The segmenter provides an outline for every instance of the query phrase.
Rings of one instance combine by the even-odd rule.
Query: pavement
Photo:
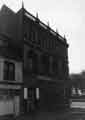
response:
[[[85,108],[83,107],[84,108],[80,107],[82,108],[78,107],[72,107],[69,109],[58,110],[55,112],[49,112],[44,110],[40,110],[33,112],[25,114],[23,114],[17,117],[13,116],[9,115],[11,116],[6,116],[0,117],[0,120],[85,120]]]
[[[71,109],[67,111],[61,111],[57,112],[59,111],[55,112],[49,112],[39,111],[35,114],[33,114],[23,115],[19,117],[15,120],[85,120],[85,110],[81,112],[80,109]]]
[[[85,120],[85,109],[81,110],[83,109],[78,109],[77,107],[76,109],[72,108],[74,109],[64,110],[54,112],[40,111],[35,112],[37,113],[33,113],[23,114],[15,118],[14,116],[8,116],[0,117],[0,120]]]

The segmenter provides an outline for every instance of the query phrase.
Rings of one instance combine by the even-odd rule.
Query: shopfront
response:
[[[10,114],[15,115],[19,115],[20,113],[20,105],[21,101],[20,103],[21,98],[20,100],[21,94],[21,86],[20,85],[16,86],[18,85],[10,85],[4,84],[0,84],[0,115],[12,115]]]
[[[34,111],[38,108],[38,102],[40,98],[38,97],[40,97],[39,94],[39,88],[24,88],[24,112],[26,113]]]

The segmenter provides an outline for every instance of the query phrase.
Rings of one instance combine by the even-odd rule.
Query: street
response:
[[[32,114],[24,115],[23,116],[16,119],[17,120],[85,120],[85,111],[81,111],[80,109],[72,109],[68,111],[56,112],[55,113],[49,112],[39,112],[39,110],[36,114]]]
[[[39,111],[38,111],[35,113],[30,113],[26,114],[16,117],[16,118],[12,116],[8,117],[0,117],[0,120],[85,120],[85,109],[84,109],[72,108],[74,109],[66,110],[65,110],[54,112]]]

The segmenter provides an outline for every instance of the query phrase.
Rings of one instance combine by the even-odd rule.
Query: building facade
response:
[[[69,80],[68,58],[68,45],[65,37],[63,37],[54,31],[48,26],[39,20],[39,18],[35,17],[26,11],[27,10],[22,7],[17,13],[15,13],[11,10],[5,6],[3,6],[0,13],[0,44],[1,48],[0,55],[0,86],[1,92],[0,94],[5,102],[4,103],[0,103],[5,109],[4,105],[8,109],[9,113],[13,113],[17,115],[23,112],[26,113],[33,111],[40,110],[47,110],[52,111],[56,110],[61,107],[65,107],[69,105],[69,87],[67,84]],[[1,113],[6,114],[3,110]],[[8,106],[5,105],[7,104]]]
[[[6,6],[3,6],[0,12],[0,115],[7,115],[12,114],[19,115],[21,111],[21,102],[22,94],[23,86],[22,88],[23,76],[23,60],[22,49],[23,49],[19,42],[15,42],[17,41],[16,28],[15,24],[16,25],[15,21],[19,19],[16,19],[15,13]],[[14,23],[13,25],[11,24]]]
[[[43,23],[43,22],[38,19],[40,18],[35,17],[28,12],[23,8],[23,21],[24,36],[23,34],[24,42],[24,86],[27,94],[25,98],[26,110],[27,111],[35,110],[35,111],[39,109],[45,110],[52,111],[56,110],[61,107],[65,107],[69,105],[69,99],[70,91],[68,85],[67,86],[69,79],[68,58],[68,45],[65,37],[63,37],[54,31],[48,26]]]

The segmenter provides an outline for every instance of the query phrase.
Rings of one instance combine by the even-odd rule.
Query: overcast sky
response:
[[[85,48],[85,0],[23,0],[24,2],[24,7],[31,13],[35,16],[38,11],[39,17],[43,22],[47,24],[48,20],[49,22],[51,27],[55,30],[57,29],[62,36],[66,35],[67,41],[69,44],[68,54],[69,56],[69,65],[70,73],[77,73],[83,71],[81,70],[85,70],[85,56],[84,52]],[[1,0],[0,3],[1,6],[4,3],[14,10],[17,11],[21,6],[22,0]]]

